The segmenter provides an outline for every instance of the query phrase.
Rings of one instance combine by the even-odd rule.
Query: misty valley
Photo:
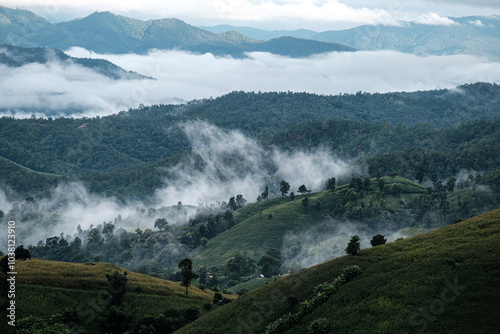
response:
[[[84,264],[109,263],[134,272],[176,282],[183,280],[178,265],[183,258],[191,258],[193,271],[199,277],[190,289],[243,296],[258,287],[310,267],[344,255],[351,236],[359,236],[361,249],[370,248],[375,236],[382,236],[383,243],[399,243],[406,238],[454,224],[498,207],[500,198],[499,142],[500,124],[495,113],[500,89],[497,85],[480,83],[456,88],[461,91],[434,91],[405,94],[395,93],[381,95],[361,94],[328,97],[287,93],[250,94],[237,92],[212,100],[195,101],[184,105],[145,106],[110,116],[91,118],[0,118],[2,149],[2,222],[17,221],[19,241],[33,258]],[[416,123],[410,115],[438,101],[441,108],[452,108],[472,120],[456,122],[456,113],[444,114],[432,124]],[[390,109],[380,107],[385,102],[403,109],[403,113],[391,114]],[[258,106],[270,112],[256,114]],[[229,106],[241,108],[237,116]],[[299,101],[306,101],[309,108],[302,108]],[[343,118],[331,118],[341,110]],[[235,297],[220,297],[229,302]],[[482,101],[481,96],[496,97]],[[366,121],[367,117],[384,121]],[[186,322],[180,320],[172,329]]]
[[[340,31],[269,31],[237,26],[195,27],[178,19],[143,20],[102,12],[55,24],[29,11],[0,6],[0,223],[1,333],[102,333],[138,334],[161,333],[494,333],[500,327],[500,223],[500,108],[498,16],[455,18],[425,17],[434,21],[401,22],[396,25],[362,26]]]

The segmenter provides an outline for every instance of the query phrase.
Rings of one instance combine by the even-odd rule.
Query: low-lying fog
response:
[[[158,80],[113,80],[76,65],[68,66],[55,62],[44,64],[32,64],[16,68],[1,66],[0,90],[1,94],[0,109],[9,110],[2,115],[14,115],[18,117],[29,117],[33,113],[30,108],[41,107],[56,115],[65,109],[81,110],[85,116],[105,115],[136,107],[140,104],[165,104],[219,96],[236,90],[251,91],[303,91],[321,94],[355,93],[359,91],[370,92],[409,91],[451,88],[465,83],[484,82],[500,82],[500,64],[481,57],[466,55],[436,56],[420,56],[393,51],[351,52],[337,52],[318,55],[307,58],[289,58],[266,53],[249,53],[247,58],[216,57],[210,54],[199,55],[178,51],[153,50],[146,55],[105,55],[97,54],[75,47],[66,52],[75,57],[104,58],[129,71],[134,71]]]

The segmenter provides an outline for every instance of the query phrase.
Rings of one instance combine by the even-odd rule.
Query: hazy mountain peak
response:
[[[11,24],[18,23],[22,24],[30,22],[51,25],[49,21],[42,17],[37,15],[31,11],[20,9],[12,9],[4,6],[0,6],[0,24]]]

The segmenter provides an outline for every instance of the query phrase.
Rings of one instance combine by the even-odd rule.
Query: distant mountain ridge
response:
[[[500,59],[500,17],[473,17],[456,18],[450,19],[456,24],[444,25],[428,25],[411,22],[406,22],[399,27],[389,26],[364,26],[342,31],[328,31],[316,35],[311,38],[322,42],[334,40],[351,46],[361,50],[374,50],[387,49],[423,55],[441,55],[468,54],[488,57],[498,60]]]
[[[236,31],[230,32],[216,33],[195,27],[175,18],[144,21],[114,14],[109,12],[96,12],[86,17],[65,22],[53,24],[28,11],[10,9],[5,7],[0,7],[0,43],[5,43],[21,46],[30,46],[49,47],[64,50],[74,46],[79,46],[98,53],[112,53],[116,54],[131,53],[145,53],[151,49],[173,49],[199,53],[212,53],[216,55],[229,55],[241,57],[247,52],[257,51],[268,52],[291,57],[301,57],[324,52],[343,51],[354,51],[353,48],[337,43],[307,40],[302,38],[284,39],[265,41],[250,38]],[[37,29],[29,29],[36,23]]]
[[[55,61],[70,65],[75,64],[80,65],[93,71],[113,79],[153,79],[134,72],[128,71],[106,60],[100,59],[78,58],[71,57],[59,50],[50,48],[27,48],[0,44],[0,65],[5,65],[11,67],[20,67],[29,64],[35,63],[44,64]]]
[[[459,18],[448,18],[456,24],[444,25],[429,25],[412,22],[402,22],[400,26],[366,25],[350,29],[319,32],[301,29],[297,30],[281,30],[269,31],[247,27],[224,25],[202,28],[214,32],[223,32],[229,30],[236,30],[252,38],[265,39],[277,38],[287,36],[302,38],[326,42],[335,42],[347,45],[356,49],[369,51],[378,50],[393,50],[423,55],[437,55],[468,54],[488,57],[494,60],[500,60],[500,17],[496,16],[487,17],[481,16],[472,16]]]
[[[262,40],[268,40],[272,39],[286,36],[300,38],[310,39],[319,33],[316,31],[306,29],[288,30],[266,30],[245,26],[219,25],[216,26],[200,26],[200,28],[216,33],[221,33],[232,30],[237,31],[251,38]]]

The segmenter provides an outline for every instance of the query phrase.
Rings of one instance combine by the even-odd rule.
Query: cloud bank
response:
[[[182,128],[189,140],[195,158],[189,158],[169,169],[163,185],[159,185],[155,195],[154,204],[147,204],[136,201],[124,203],[113,198],[91,193],[79,182],[60,184],[48,198],[35,198],[35,203],[22,200],[15,204],[0,188],[0,209],[11,219],[16,220],[19,228],[18,243],[28,245],[61,233],[73,235],[78,225],[85,229],[92,225],[96,226],[105,222],[114,222],[118,216],[123,217],[116,226],[132,230],[139,228],[153,228],[154,222],[157,218],[166,218],[172,226],[186,224],[196,211],[195,207],[204,207],[219,202],[228,202],[230,197],[240,194],[249,202],[255,202],[258,195],[269,185],[270,197],[279,196],[279,184],[282,179],[290,183],[291,191],[296,191],[299,186],[303,184],[313,191],[323,190],[325,180],[330,177],[342,178],[359,172],[358,168],[345,161],[336,158],[324,150],[285,152],[275,149],[265,149],[253,139],[244,136],[241,132],[224,130],[204,122],[183,123]],[[180,200],[186,209],[180,215],[178,210],[164,209],[176,205]],[[149,207],[161,209],[157,215],[149,215]],[[4,237],[5,231],[0,231],[0,239]]]
[[[219,201],[228,201],[231,196],[242,194],[249,202],[254,202],[268,184],[270,193],[279,194],[279,183],[284,180],[290,183],[290,191],[296,192],[298,187],[303,184],[313,191],[320,191],[324,189],[324,182],[330,177],[342,177],[360,171],[348,163],[334,157],[325,150],[321,149],[310,151],[284,152],[276,149],[265,150],[254,140],[244,136],[241,132],[223,130],[207,123],[199,122],[187,123],[182,126],[191,144],[192,152],[199,158],[185,161],[169,170],[171,177],[165,181],[167,186],[157,191],[156,197],[163,203],[167,203],[171,205],[180,201],[185,204],[197,205],[201,203],[207,204]]]
[[[194,25],[206,25],[225,24],[248,25],[270,29],[288,29],[307,28],[319,31],[344,28],[367,24],[397,25],[400,20],[414,20],[423,15],[430,13],[438,13],[442,16],[460,16],[500,14],[500,6],[498,1],[492,0],[473,1],[465,0],[454,1],[448,0],[397,1],[365,0],[265,0],[258,1],[252,0],[145,0],[140,2],[128,0],[119,1],[115,0],[100,1],[96,0],[46,0],[41,2],[37,0],[2,0],[5,6],[29,8],[42,16],[54,21],[62,21],[88,15],[95,11],[111,11],[118,14],[144,19],[173,17],[182,19]]]
[[[88,116],[113,114],[119,111],[137,107],[141,104],[165,104],[219,96],[236,90],[249,91],[291,91],[333,95],[342,93],[369,92],[409,91],[452,88],[465,83],[484,82],[500,82],[500,64],[480,57],[465,55],[441,56],[420,56],[392,51],[367,51],[348,53],[328,53],[305,58],[289,58],[266,53],[250,53],[247,58],[216,57],[210,54],[199,55],[177,51],[152,50],[148,55],[99,55],[80,48],[73,48],[67,52],[74,57],[104,58],[127,70],[131,70],[158,80],[113,80],[76,65],[66,66],[56,63],[32,64],[17,68],[1,67],[0,90],[0,103],[1,115],[30,116],[33,112],[32,108],[43,106],[49,112],[56,115],[65,109],[72,109]]]

